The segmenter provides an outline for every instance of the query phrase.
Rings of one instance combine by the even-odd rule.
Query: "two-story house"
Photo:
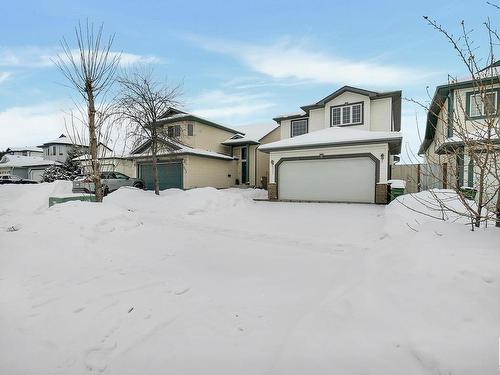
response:
[[[167,144],[159,149],[157,155],[160,189],[174,188],[185,189],[204,187],[226,188],[237,185],[264,186],[268,178],[268,155],[257,150],[258,145],[279,139],[278,124],[266,124],[232,128],[198,116],[172,108],[163,117],[160,122],[166,135]],[[130,176],[136,176],[144,180],[147,189],[153,189],[152,168],[150,142],[144,142],[127,155],[117,156],[112,154],[100,156],[102,169],[122,172]],[[89,162],[80,157],[85,170],[89,169]]]
[[[269,199],[297,201],[316,201],[377,203],[385,201],[387,182],[390,177],[390,166],[394,161],[394,156],[400,154],[402,138],[400,131],[401,123],[401,91],[385,92],[377,92],[345,86],[311,105],[302,106],[300,112],[275,118],[281,129],[281,140],[259,146],[259,150],[270,154],[269,171]]]
[[[423,188],[476,188],[481,170],[473,161],[483,161],[484,148],[481,143],[488,137],[488,128],[491,128],[490,138],[491,144],[498,145],[495,155],[500,152],[499,126],[500,122],[499,114],[500,102],[500,60],[479,72],[478,77],[483,75],[481,84],[476,80],[471,79],[455,80],[437,87],[427,114],[425,134],[418,153],[423,156],[426,165]],[[493,195],[497,192],[498,182],[494,174],[500,169],[500,165],[495,166],[486,164],[482,171],[486,173],[484,181],[486,185],[485,193]],[[498,162],[498,157],[489,156],[490,163]]]
[[[68,152],[72,149],[76,147],[81,149],[82,153],[88,151],[88,145],[79,144],[79,142],[74,141],[62,133],[58,138],[38,146],[40,148],[43,150],[43,159],[50,160],[63,163],[67,160]]]

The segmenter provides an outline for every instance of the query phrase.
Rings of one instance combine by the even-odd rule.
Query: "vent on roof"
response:
[[[58,137],[60,138],[64,138],[67,137],[63,134],[62,134]]]

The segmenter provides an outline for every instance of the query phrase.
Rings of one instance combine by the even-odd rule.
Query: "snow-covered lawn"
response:
[[[72,202],[47,208],[48,196],[68,194],[72,185],[60,182],[54,184],[0,186],[0,374],[232,374],[496,374],[498,370],[498,337],[500,333],[500,232],[494,228],[471,232],[461,224],[441,222],[418,216],[396,202],[388,206],[336,204],[303,204],[256,202],[251,198],[263,195],[260,191],[200,189],[189,191],[168,190],[159,197],[133,189],[122,189],[108,196],[103,204]]]

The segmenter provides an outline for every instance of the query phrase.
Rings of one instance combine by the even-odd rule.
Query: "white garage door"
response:
[[[33,170],[35,169],[31,170],[30,179],[40,182],[42,181],[42,176],[44,171],[45,171],[44,169],[38,170]]]
[[[301,200],[347,202],[359,202],[374,203],[375,189],[375,178],[376,166],[374,160],[368,157],[354,157],[352,158],[318,159],[310,160],[295,160],[283,161],[278,168],[278,198],[284,200]]]

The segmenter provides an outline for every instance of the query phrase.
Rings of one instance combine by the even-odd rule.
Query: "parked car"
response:
[[[101,172],[101,180],[103,188],[104,194],[105,195],[118,189],[124,186],[129,186],[141,189],[144,189],[145,185],[143,180],[138,178],[132,178],[124,174],[117,172]],[[83,176],[78,178],[73,181],[73,186],[72,191],[76,193],[95,193],[95,185],[92,180],[89,176]]]
[[[8,174],[6,175],[1,175],[0,178],[0,184],[37,184],[38,182],[33,180],[21,178],[15,175]]]

